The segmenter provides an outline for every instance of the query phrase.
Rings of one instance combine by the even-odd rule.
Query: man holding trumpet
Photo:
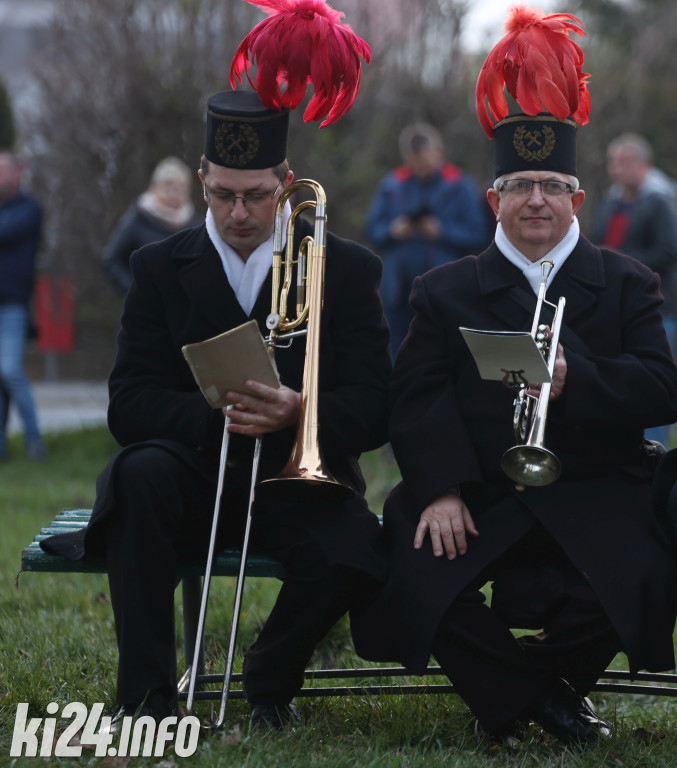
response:
[[[117,696],[120,716],[142,713],[162,718],[178,707],[173,595],[179,563],[204,560],[212,521],[225,413],[208,405],[182,355],[183,346],[211,338],[254,318],[264,336],[271,307],[271,269],[277,200],[294,178],[286,158],[289,110],[266,107],[257,91],[225,91],[211,96],[207,106],[205,147],[199,174],[208,208],[205,224],[138,250],[131,258],[133,282],[125,301],[115,363],[110,378],[109,426],[122,448],[99,477],[97,499],[85,537],[55,536],[44,547],[73,559],[102,551],[107,562],[119,653]],[[277,601],[245,661],[242,675],[254,725],[277,729],[299,718],[292,698],[303,684],[304,671],[317,643],[355,603],[368,581],[384,578],[385,562],[380,553],[380,523],[367,507],[358,455],[385,443],[386,436],[386,386],[391,367],[388,330],[379,296],[381,261],[367,249],[329,233],[326,244],[326,262],[317,371],[319,439],[330,473],[354,492],[347,501],[309,503],[279,502],[262,487],[257,489],[252,528],[252,547],[281,561],[287,571]],[[244,391],[229,393],[234,406],[229,412],[230,443],[225,474],[219,545],[242,545],[255,438],[263,436],[258,480],[275,477],[284,467],[294,444],[305,358],[305,339],[298,338],[275,355],[280,388],[249,380]],[[299,217],[294,235],[294,254],[312,228]],[[308,26],[308,16],[300,12],[300,24]]]
[[[635,260],[594,246],[580,233],[576,215],[585,198],[576,176],[575,138],[578,124],[587,123],[587,75],[578,72],[579,89],[557,118],[547,96],[526,75],[519,93],[522,114],[510,115],[490,100],[491,115],[502,118],[495,125],[487,117],[483,94],[496,94],[496,84],[487,82],[503,65],[520,67],[510,56],[550,37],[561,56],[546,56],[541,60],[582,62],[582,53],[568,35],[581,29],[579,19],[568,14],[545,16],[517,7],[507,27],[508,33],[490,55],[477,85],[480,119],[495,143],[496,181],[487,196],[497,218],[496,238],[485,252],[433,270],[415,281],[410,299],[416,315],[399,353],[390,385],[390,437],[404,479],[385,502],[384,527],[392,562],[388,583],[354,631],[358,653],[377,660],[397,660],[414,672],[423,672],[432,653],[477,718],[478,728],[511,745],[524,735],[524,724],[533,720],[565,744],[586,744],[610,733],[610,725],[597,715],[586,695],[618,651],[626,653],[631,670],[674,668],[672,635],[677,601],[677,570],[674,552],[650,505],[652,471],[644,451],[643,429],[674,420],[677,415],[677,373],[662,324],[659,277]],[[531,328],[544,258],[553,263],[547,290],[567,299],[551,387],[545,441],[562,466],[558,481],[539,487],[517,484],[501,472],[501,457],[515,442],[512,426],[513,394],[498,381],[483,380],[458,328],[521,332]],[[490,607],[481,588],[494,582]],[[517,641],[510,629],[533,630]]]

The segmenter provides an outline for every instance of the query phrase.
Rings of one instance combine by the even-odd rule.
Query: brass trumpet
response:
[[[264,340],[272,350],[290,346],[296,336],[306,335],[306,348],[299,415],[295,440],[290,459],[278,477],[263,481],[278,498],[303,502],[335,501],[347,498],[354,493],[351,488],[336,481],[324,466],[318,439],[318,414],[320,325],[324,285],[324,267],[326,251],[326,198],[323,188],[315,181],[304,179],[293,183],[284,189],[276,204],[273,248],[271,312],[266,322],[270,335]],[[216,498],[192,664],[183,676],[180,687],[188,680],[186,709],[189,713],[193,712],[206,615],[217,536],[229,441],[228,418],[226,414],[222,444]],[[229,646],[226,657],[218,718],[210,724],[212,728],[220,728],[224,722],[229,693],[241,607],[256,485],[262,441],[260,437],[255,440],[248,505],[239,571],[236,585]],[[304,238],[294,259],[294,227],[298,215],[308,208],[314,208],[314,234]],[[310,189],[316,200],[303,202],[293,210],[287,225],[285,259],[282,259],[285,203],[298,189]],[[287,302],[295,265],[296,267],[296,317],[287,318]]]
[[[521,384],[514,400],[513,427],[517,444],[504,453],[501,460],[501,468],[506,475],[517,483],[517,490],[523,490],[524,486],[545,486],[557,480],[561,473],[561,464],[556,455],[544,446],[544,441],[551,383],[543,382],[538,397],[527,394],[528,384]],[[544,260],[541,266],[541,279],[531,333],[545,360],[549,374],[552,379],[561,329],[565,298],[560,296],[557,306],[546,300],[547,280],[554,265],[552,261]],[[555,312],[551,327],[551,335],[548,341],[545,325],[540,320],[544,303],[554,308]]]

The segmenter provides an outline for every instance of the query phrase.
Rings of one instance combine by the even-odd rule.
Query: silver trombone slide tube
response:
[[[233,406],[228,406],[226,411],[221,448],[219,470],[209,546],[201,599],[192,664],[189,673],[189,680],[186,707],[189,714],[193,713],[194,698],[200,655],[202,647],[213,563],[215,552],[219,521],[230,434],[227,428],[230,420],[228,412]]]
[[[241,554],[240,565],[236,587],[230,636],[223,681],[219,713],[218,717],[213,724],[213,728],[217,729],[222,727],[225,720],[226,711],[230,689],[230,685],[235,654],[235,646],[239,625],[248,551],[252,517],[252,508],[254,499],[262,441],[262,437],[256,437],[251,475],[251,480],[246,521]]]

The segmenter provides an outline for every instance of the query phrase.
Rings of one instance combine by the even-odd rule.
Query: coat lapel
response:
[[[520,270],[505,258],[494,243],[477,258],[477,273],[480,294],[484,297],[489,310],[497,319],[496,331],[505,327],[515,330],[530,330],[536,300],[528,282]]]
[[[585,238],[581,236],[576,246],[568,258],[565,265],[556,275],[548,291],[548,299],[554,302],[561,296],[566,297],[566,304],[564,312],[564,322],[568,325],[575,325],[578,318],[588,313],[598,302],[600,291],[604,289],[606,282],[601,252]]]
[[[220,259],[204,227],[196,238],[193,248],[174,255],[178,271],[178,278],[194,310],[216,334],[244,323],[251,319],[256,319],[264,333],[266,319],[271,309],[272,275],[269,269],[251,313],[247,316],[228,281]],[[295,315],[296,288],[294,267],[294,274],[288,297],[288,314]],[[310,229],[306,223],[300,221],[294,236],[296,253],[302,239]]]
[[[490,247],[478,257],[477,268],[480,293],[485,297],[492,313],[503,323],[516,330],[530,330],[536,306],[536,297],[528,282],[517,268],[503,256],[493,242]],[[547,300],[556,304],[560,296],[565,296],[566,302],[563,317],[563,325],[571,325],[581,315],[586,313],[596,304],[600,290],[604,288],[605,282],[603,265],[600,251],[581,236],[576,246],[553,280],[546,295]],[[552,319],[552,309],[545,307],[543,317],[546,323]]]

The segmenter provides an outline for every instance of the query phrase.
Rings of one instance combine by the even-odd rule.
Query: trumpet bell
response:
[[[561,473],[561,464],[556,455],[545,447],[525,444],[513,446],[503,454],[501,461],[501,468],[505,474],[519,485],[537,487],[546,486],[556,481]]]

